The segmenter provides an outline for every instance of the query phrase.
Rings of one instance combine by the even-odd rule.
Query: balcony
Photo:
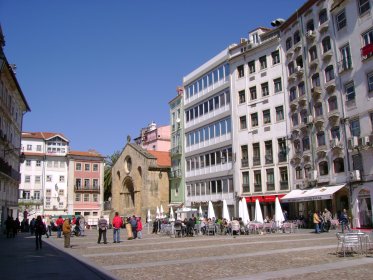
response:
[[[171,156],[180,155],[182,154],[182,149],[180,145],[177,146],[170,149]]]
[[[287,179],[286,181],[282,180],[280,182],[280,190],[288,190],[289,186]]]
[[[303,153],[303,161],[305,162],[309,162],[311,157],[309,153],[305,153],[304,155]]]
[[[275,189],[275,184],[272,182],[267,182],[267,191],[274,191]]]
[[[256,166],[261,164],[260,157],[253,157],[253,165]]]
[[[345,59],[341,59],[343,60],[339,61],[337,65],[338,69],[338,73],[341,74],[347,71],[352,69],[352,61],[350,56]]]
[[[333,55],[331,50],[326,51],[328,52],[323,53],[323,56],[322,57],[324,61],[329,60],[332,56]]]
[[[295,73],[298,78],[301,78],[302,77],[304,73],[304,69],[300,66],[297,66],[295,70]]]
[[[241,159],[241,167],[248,167],[249,165],[248,158],[245,158]]]
[[[330,94],[334,92],[336,86],[335,84],[335,80],[331,80],[333,81],[330,81],[325,84],[325,88],[328,93]]]
[[[42,205],[43,203],[43,199],[36,199],[30,198],[32,199],[23,198],[19,198],[18,200],[18,204],[21,205]]]
[[[176,168],[178,169],[172,169],[169,174],[170,179],[180,179],[182,177],[182,173],[180,168]]]
[[[301,95],[298,99],[298,102],[301,107],[305,106],[307,102],[306,96],[305,95]]]
[[[273,164],[273,156],[271,155],[266,155],[265,158],[265,164]]]
[[[319,117],[318,115],[315,119],[314,124],[317,130],[319,131],[323,128],[324,122],[324,118],[321,114]]]
[[[245,194],[246,193],[250,192],[250,185],[247,183],[243,183],[242,186],[242,190]]]
[[[261,192],[262,191],[262,187],[261,183],[254,183],[254,192]]]
[[[313,30],[308,30],[305,36],[307,41],[310,42],[312,42],[316,37],[316,32]]]
[[[365,60],[371,57],[372,57],[373,53],[373,43],[365,45],[362,49],[361,47],[361,54],[362,60]]]
[[[326,21],[319,26],[319,32],[322,33],[327,31],[329,27],[329,22],[328,20]]]
[[[98,186],[83,186],[75,185],[74,187],[74,191],[77,193],[100,193],[100,187]]]
[[[314,100],[316,100],[320,98],[321,92],[321,88],[319,86],[315,86],[311,88],[311,94]]]
[[[291,101],[290,104],[290,108],[293,112],[294,111],[297,109],[297,99],[295,99]]]
[[[335,110],[329,113],[329,118],[328,116],[330,124],[333,126],[337,125],[340,119],[340,115],[339,111]]]
[[[327,148],[326,145],[320,145],[322,146],[318,146],[316,150],[316,152],[318,159],[326,158],[325,157],[327,152]]]
[[[301,45],[302,46],[300,41],[295,45],[294,46],[294,53],[298,53],[301,49]]]
[[[282,151],[278,153],[278,161],[281,162],[286,162],[287,158],[287,155],[285,151]]]

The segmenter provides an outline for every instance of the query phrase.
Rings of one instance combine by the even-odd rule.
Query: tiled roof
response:
[[[56,136],[59,136],[63,138],[68,141],[68,140],[62,133],[48,132],[22,132],[22,138],[27,138],[42,139],[46,140]]]
[[[170,167],[171,165],[171,160],[170,153],[168,152],[161,151],[147,150],[147,152],[151,154],[157,158],[157,163],[159,166],[166,167]]]
[[[68,155],[82,156],[95,157],[102,157],[102,155],[96,151],[69,151]]]

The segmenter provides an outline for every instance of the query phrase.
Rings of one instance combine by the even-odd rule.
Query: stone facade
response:
[[[142,149],[139,145],[131,143],[127,143],[117,161],[112,169],[112,217],[117,210],[121,216],[137,215],[142,217],[144,222],[149,208],[153,220],[157,206],[162,205],[165,212],[168,212],[169,196],[169,178],[168,174],[170,167],[160,161],[160,157],[169,157],[169,152],[157,152],[157,157],[149,151]]]

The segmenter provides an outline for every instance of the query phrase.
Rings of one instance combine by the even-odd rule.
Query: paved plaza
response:
[[[84,237],[72,237],[71,242],[72,248],[67,249],[63,248],[63,239],[58,239],[54,236],[48,239],[44,237],[45,245],[42,251],[34,251],[34,239],[23,233],[14,240],[1,239],[1,243],[18,242],[27,248],[27,254],[36,262],[42,262],[43,267],[56,267],[55,262],[60,258],[69,259],[68,263],[61,264],[61,272],[72,272],[68,279],[88,279],[93,273],[93,279],[180,279],[199,279],[204,278],[219,279],[326,279],[330,277],[334,279],[369,279],[373,273],[373,255],[361,255],[355,254],[344,257],[336,255],[337,238],[334,231],[315,235],[308,229],[301,229],[295,233],[287,234],[282,233],[258,235],[224,236],[201,236],[178,238],[162,235],[148,234],[145,227],[143,239],[139,240],[125,240],[125,229],[121,230],[121,243],[114,245],[111,229],[108,233],[108,244],[97,244],[98,231],[89,229]],[[45,256],[44,250],[50,253]],[[4,252],[0,255],[3,259]],[[54,274],[53,279],[57,279]]]

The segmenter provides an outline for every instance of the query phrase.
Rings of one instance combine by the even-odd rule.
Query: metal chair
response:
[[[213,235],[216,235],[216,228],[215,224],[207,224],[206,227],[206,234],[209,236],[211,232]]]

